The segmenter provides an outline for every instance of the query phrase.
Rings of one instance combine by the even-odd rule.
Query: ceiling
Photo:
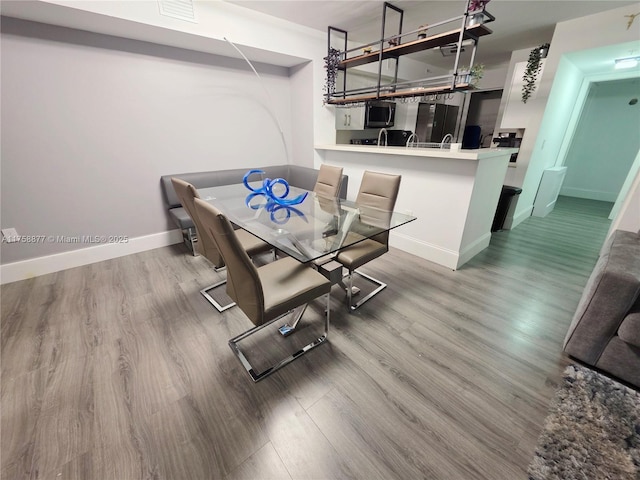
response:
[[[480,39],[475,63],[483,63],[488,67],[509,63],[513,50],[530,48],[552,40],[555,23],[629,5],[637,5],[638,1],[598,0],[491,0],[486,10],[497,18],[487,26],[494,32]],[[226,43],[202,36],[186,34],[179,30],[172,30],[136,23],[134,28],[117,17],[92,15],[90,11],[73,8],[74,2],[44,1],[0,0],[1,15],[11,17],[146,41],[234,57]],[[383,1],[365,0],[225,0],[230,3],[315,29],[326,35],[328,25],[348,31],[349,38],[355,45],[378,41],[381,34]],[[403,32],[415,31],[421,25],[432,23],[431,34],[435,31],[433,23],[461,16],[466,6],[466,0],[417,1],[413,0],[391,0],[392,4],[404,10]],[[245,46],[243,52],[253,60],[288,67],[298,65],[303,59]],[[410,58],[445,71],[450,70],[453,64],[452,57],[444,57],[436,49],[412,54]],[[389,16],[385,37],[397,33],[398,15],[388,8]],[[468,65],[469,48],[461,58],[461,65]],[[457,28],[449,24],[445,30]]]
[[[497,19],[488,25],[494,34],[480,38],[475,63],[483,63],[487,66],[509,63],[512,51],[531,47],[551,41],[556,23],[637,3],[637,1],[586,1],[574,0],[566,1],[544,0],[493,0],[485,8]],[[330,25],[348,31],[349,39],[364,44],[380,39],[383,2],[370,0],[296,1],[246,0],[230,0],[231,3],[325,32]],[[421,25],[443,21],[461,15],[466,7],[466,0],[426,1],[395,0],[390,3],[404,10],[403,32],[415,30]],[[422,57],[413,57],[437,67],[446,68],[452,65],[451,59],[432,52]],[[385,36],[397,33],[398,15],[391,14],[387,23],[389,29],[385,31]],[[390,27],[390,21],[396,22]]]

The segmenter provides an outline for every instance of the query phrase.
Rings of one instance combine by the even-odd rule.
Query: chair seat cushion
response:
[[[356,269],[374,259],[382,255],[388,251],[387,245],[381,243],[371,239],[366,239],[362,241],[346,248],[340,251],[336,258],[336,260],[350,270]]]
[[[250,257],[262,253],[267,252],[273,248],[267,243],[263,241],[254,235],[242,229],[236,229],[235,232],[238,239],[244,249]]]
[[[265,322],[277,317],[298,306],[307,303],[324,294],[329,293],[332,285],[322,274],[290,257],[286,257],[262,266],[257,269],[263,289],[265,306]]]

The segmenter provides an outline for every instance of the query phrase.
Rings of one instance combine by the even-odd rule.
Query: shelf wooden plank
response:
[[[461,83],[456,85],[455,89],[452,89],[450,84],[430,87],[417,88],[413,88],[406,90],[401,90],[394,92],[385,93],[380,95],[380,98],[392,98],[413,97],[428,94],[447,93],[451,93],[455,91],[468,90],[474,88],[473,86],[467,83]]]
[[[384,49],[382,59],[392,58],[396,58],[400,56],[425,50],[454,43],[458,41],[460,33],[460,28],[453,30],[427,37],[424,39],[419,39]],[[350,58],[339,63],[339,68],[349,68],[375,62],[379,60],[379,51],[374,51],[370,53]],[[471,35],[478,37],[484,36],[493,33],[485,24],[476,24],[465,29],[465,34],[464,38],[471,38]]]
[[[451,88],[451,84],[430,87],[414,88],[392,92],[381,93],[379,97],[374,93],[352,96],[345,98],[338,98],[330,100],[326,103],[336,105],[342,105],[381,99],[390,99],[408,97],[412,97],[443,93],[451,93],[455,91],[469,90],[474,88],[473,86],[467,83],[460,83],[456,85],[455,90]]]

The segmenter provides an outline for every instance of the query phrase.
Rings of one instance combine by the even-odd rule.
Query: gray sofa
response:
[[[161,176],[161,185],[165,201],[170,217],[177,227],[182,230],[185,242],[195,255],[194,243],[197,239],[194,225],[190,217],[181,204],[175,192],[171,181],[171,177],[176,177],[192,184],[197,188],[202,188],[242,183],[244,175],[250,170],[255,169],[265,170],[264,178],[284,178],[290,185],[312,191],[316,182],[319,170],[313,168],[294,165],[279,165],[263,167],[250,167],[226,170],[174,174]],[[348,177],[343,174],[341,189],[339,194],[340,198],[346,198],[348,183]],[[255,175],[251,179],[257,179]]]
[[[604,245],[598,261],[588,281],[564,342],[564,352],[586,364],[593,366],[640,388],[640,233],[616,230]]]

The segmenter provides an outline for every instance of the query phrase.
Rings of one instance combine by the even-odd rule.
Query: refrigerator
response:
[[[420,142],[441,142],[446,134],[451,134],[455,139],[459,108],[459,106],[434,103],[428,103],[420,102],[418,108],[418,112],[415,132],[418,137]]]

